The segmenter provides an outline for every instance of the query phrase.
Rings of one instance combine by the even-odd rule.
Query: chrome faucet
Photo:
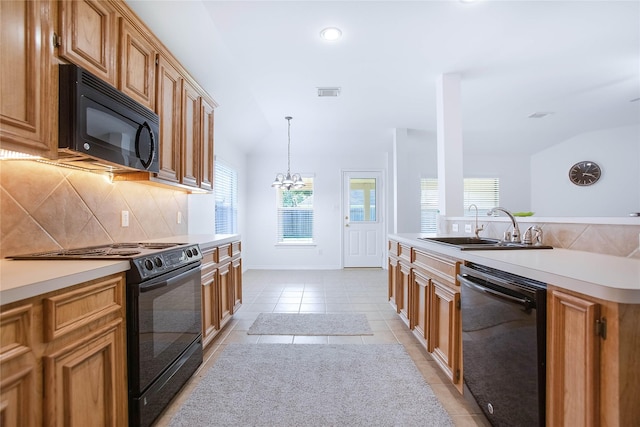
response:
[[[479,232],[484,230],[484,225],[478,227],[478,209],[476,205],[475,204],[471,204],[468,208],[469,211],[471,211],[471,208],[475,208],[475,227],[474,231],[476,238],[480,238],[479,233]]]
[[[521,243],[521,234],[518,225],[514,216],[507,210],[501,207],[495,207],[486,213],[488,216],[492,216],[494,214],[498,211],[504,212],[512,221],[513,230],[510,234],[508,230],[504,234],[503,241],[508,241],[517,243]]]
[[[543,232],[542,228],[536,225],[534,225],[527,228],[524,234],[523,243],[528,245],[541,246],[543,243]]]

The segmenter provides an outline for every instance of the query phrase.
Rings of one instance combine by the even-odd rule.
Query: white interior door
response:
[[[382,262],[384,245],[383,234],[382,210],[381,172],[344,171],[343,176],[343,267],[383,267]]]

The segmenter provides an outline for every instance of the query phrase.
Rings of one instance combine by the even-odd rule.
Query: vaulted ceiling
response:
[[[216,140],[234,144],[251,153],[283,146],[286,136],[286,115],[292,116],[292,138],[298,150],[335,150],[348,145],[369,149],[390,147],[394,127],[436,136],[436,82],[440,74],[457,73],[461,78],[463,139],[466,152],[533,153],[578,134],[594,130],[640,123],[640,16],[640,1],[511,1],[478,0],[472,3],[455,0],[427,1],[176,1],[126,0],[219,104],[216,114]],[[329,42],[320,39],[319,32],[330,25],[341,28],[343,35],[339,41]],[[317,87],[340,87],[339,97],[317,97]],[[527,117],[538,112],[552,113],[539,119]]]

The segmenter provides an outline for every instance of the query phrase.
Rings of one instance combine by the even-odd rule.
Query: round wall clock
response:
[[[572,166],[569,171],[569,178],[574,185],[583,186],[588,186],[594,184],[600,179],[602,171],[599,165],[592,161],[580,161]]]

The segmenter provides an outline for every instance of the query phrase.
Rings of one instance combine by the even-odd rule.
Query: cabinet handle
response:
[[[57,48],[61,46],[62,38],[58,34],[54,32],[53,35],[52,41],[54,49],[55,48]]]

